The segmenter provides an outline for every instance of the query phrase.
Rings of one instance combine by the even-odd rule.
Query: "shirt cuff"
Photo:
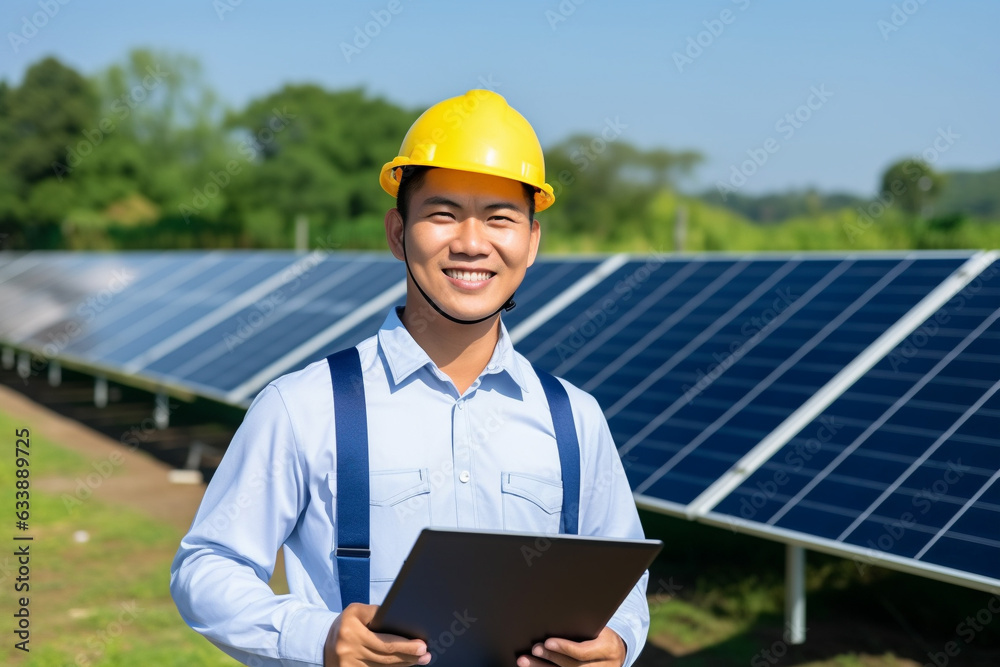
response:
[[[607,626],[621,637],[626,647],[626,656],[622,667],[628,667],[634,662],[637,657],[635,652],[635,648],[638,643],[631,628],[626,624],[613,617],[608,623]]]
[[[330,628],[340,614],[320,607],[304,606],[290,614],[283,625],[280,635],[278,649],[280,658],[320,667],[324,666],[324,650]]]

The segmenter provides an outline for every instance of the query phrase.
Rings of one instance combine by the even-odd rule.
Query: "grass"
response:
[[[983,606],[988,594],[871,567],[862,577],[852,562],[810,552],[807,570],[809,640],[801,647],[789,647],[783,641],[783,546],[686,521],[642,512],[646,534],[662,537],[667,547],[651,569],[648,587],[652,626],[641,666],[703,667],[774,665],[801,667],[917,667],[927,662],[926,650],[938,650],[955,637],[956,624]],[[16,651],[9,636],[0,649],[0,664],[63,667],[67,665],[108,666],[229,666],[238,664],[191,630],[180,617],[168,592],[169,566],[181,536],[180,531],[127,508],[105,504],[91,498],[70,511],[58,496],[31,490],[31,653]],[[31,427],[31,481],[60,477],[72,480],[92,470],[90,459],[38,436],[33,425],[0,412],[0,432],[12,448],[15,428]],[[1000,626],[998,622],[977,635],[953,664],[1000,665]],[[13,557],[0,555],[0,610],[7,619],[17,608],[12,587]],[[0,486],[6,507],[13,507],[13,458],[0,465]],[[73,539],[78,530],[89,534],[86,543]],[[767,650],[780,650],[782,657],[766,654]]]
[[[784,639],[784,547],[779,544],[662,515],[640,512],[646,534],[663,538],[666,547],[650,572],[649,594],[651,624],[647,651],[658,657],[644,655],[645,665],[669,665],[673,667],[785,665],[799,667],[918,667],[928,661],[927,651],[940,652],[947,642],[956,640],[956,625],[985,606],[990,594],[870,566],[862,575],[852,561],[812,552],[807,555],[807,643],[790,647]],[[1000,622],[987,625],[968,645],[963,643],[961,658],[949,664],[974,665],[1000,665]]]
[[[238,664],[191,630],[180,617],[168,592],[169,566],[182,534],[170,525],[153,521],[129,508],[111,506],[91,498],[69,511],[60,496],[31,490],[31,561],[29,601],[31,632],[28,654],[14,648],[9,638],[0,648],[0,664],[63,667],[67,665],[113,666],[155,665],[166,666],[226,666]],[[34,425],[0,412],[0,429],[9,448],[13,448],[15,428],[30,428],[31,482],[53,477],[74,478],[91,470],[89,459],[38,436]],[[6,619],[18,608],[13,587],[16,565],[9,555],[3,565],[0,605]],[[5,507],[13,508],[14,467],[12,457],[0,465],[0,479]],[[80,530],[90,537],[85,543],[73,539]]]

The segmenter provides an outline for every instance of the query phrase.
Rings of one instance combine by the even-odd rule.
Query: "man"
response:
[[[515,351],[500,317],[537,254],[541,228],[533,213],[553,203],[552,187],[545,183],[542,150],[530,125],[497,94],[480,90],[436,104],[413,123],[396,158],[384,167],[379,181],[398,202],[384,217],[389,250],[407,266],[406,306],[389,312],[378,334],[359,344],[370,459],[370,604],[342,604],[336,557],[338,487],[331,372],[325,359],[272,381],[254,399],[211,484],[172,565],[171,590],[184,621],[229,654],[251,665],[424,665],[434,657],[424,641],[374,633],[367,628],[421,528],[428,526],[558,533],[563,486],[552,418],[540,381],[531,365]],[[579,534],[643,538],[633,499],[603,414],[590,395],[566,382],[580,449]],[[632,664],[642,647],[648,630],[647,572],[597,639],[580,643],[552,637],[517,659],[518,667]],[[290,594],[274,595],[267,584],[282,545]]]

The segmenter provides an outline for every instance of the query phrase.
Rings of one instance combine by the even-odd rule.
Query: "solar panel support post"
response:
[[[804,644],[806,636],[806,605],[804,580],[805,566],[805,550],[802,546],[791,544],[786,544],[785,596],[786,627],[785,638],[790,645]]]
[[[61,364],[55,360],[51,360],[48,365],[47,374],[49,386],[56,387],[61,386]]]
[[[2,365],[4,369],[9,370],[13,368],[15,360],[15,350],[11,347],[5,346],[2,351]]]
[[[22,352],[18,354],[17,365],[17,373],[21,378],[26,379],[31,375],[31,354],[27,352]]]
[[[308,245],[309,229],[308,218],[303,214],[298,214],[295,219],[295,250],[299,253],[303,253],[308,251]]]
[[[169,396],[164,392],[158,392],[155,397],[154,420],[157,428],[162,430],[169,426]]]
[[[107,377],[99,375],[95,376],[94,393],[94,403],[96,407],[101,408],[106,407],[108,400],[108,388]]]

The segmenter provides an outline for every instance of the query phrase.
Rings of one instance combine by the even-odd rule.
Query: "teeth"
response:
[[[493,273],[482,271],[464,271],[449,269],[445,271],[446,275],[455,279],[474,282],[485,281],[492,277]]]

